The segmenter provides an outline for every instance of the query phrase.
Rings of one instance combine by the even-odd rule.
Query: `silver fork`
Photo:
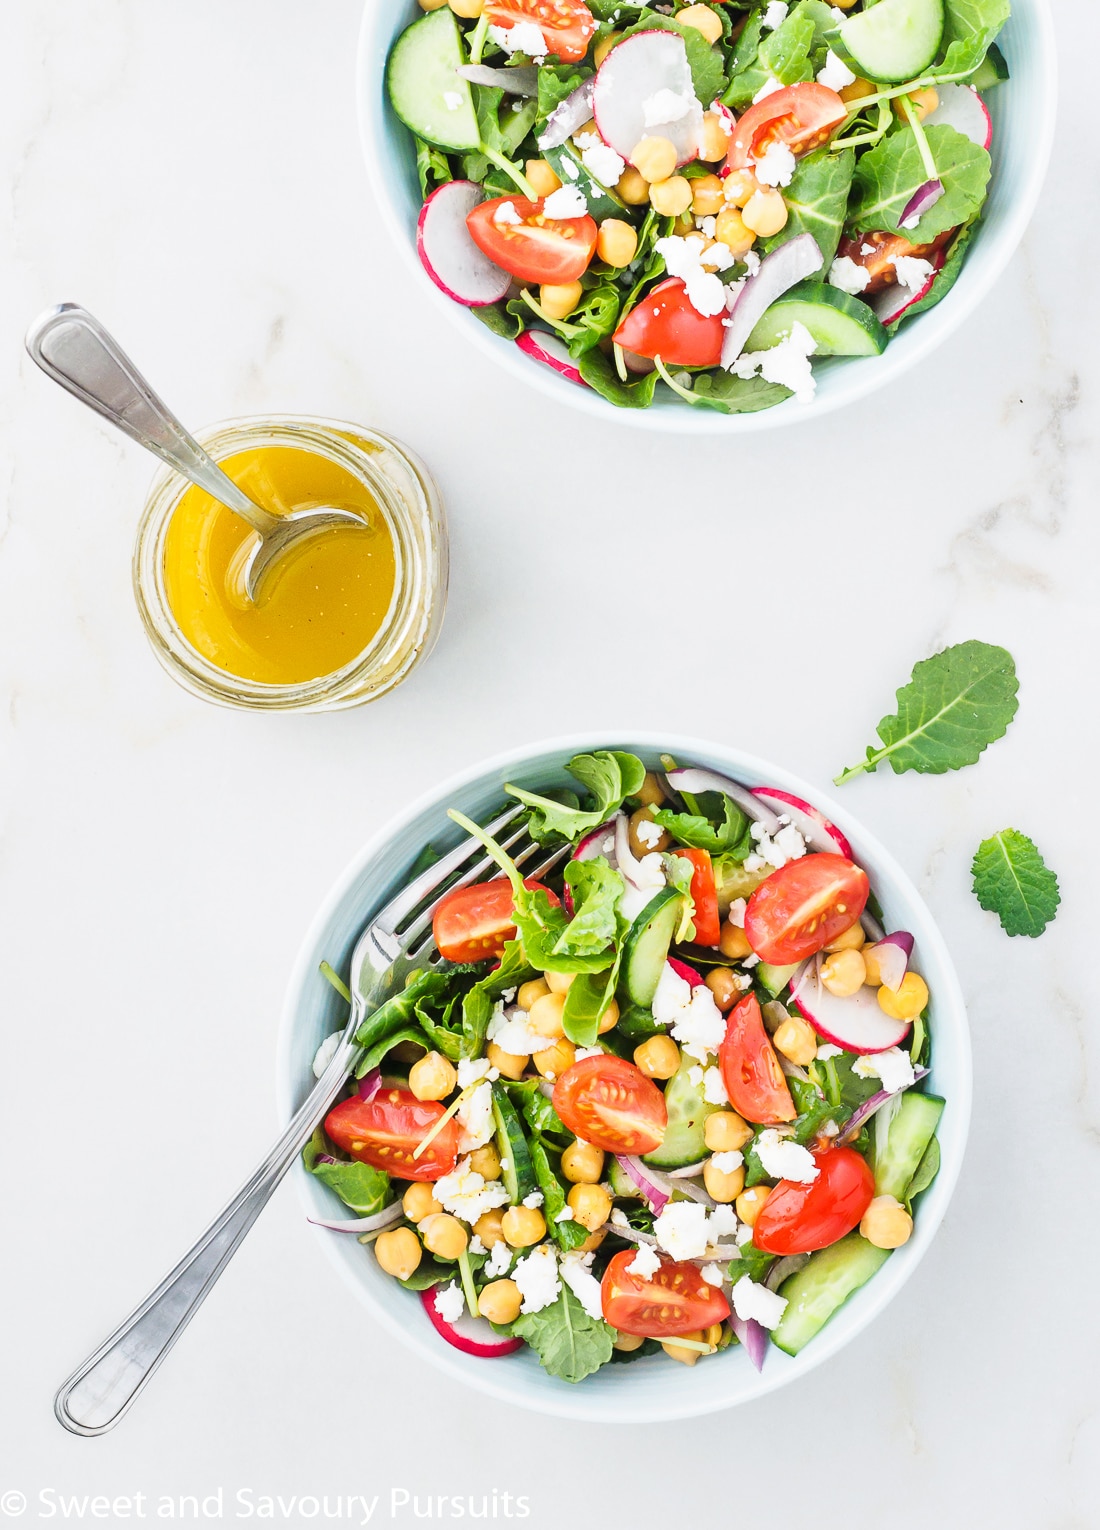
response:
[[[78,1435],[95,1436],[107,1432],[124,1416],[199,1308],[292,1163],[320,1123],[365,1054],[355,1037],[366,1016],[401,988],[412,970],[445,965],[432,937],[432,914],[443,894],[476,881],[497,869],[478,841],[469,837],[401,890],[369,923],[354,948],[351,964],[352,1012],[334,1056],[266,1158],[184,1257],[124,1321],[63,1384],[55,1398],[55,1414],[64,1427]],[[523,810],[518,805],[487,825],[487,830],[531,876],[543,876],[563,858],[568,846],[546,853],[532,865],[541,848],[516,821]]]

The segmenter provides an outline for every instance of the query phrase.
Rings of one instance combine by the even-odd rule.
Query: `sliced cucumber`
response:
[[[788,966],[777,966],[764,962],[759,962],[755,969],[755,978],[774,996],[778,996],[787,985],[801,963]]]
[[[537,1188],[535,1174],[525,1135],[517,1113],[503,1086],[498,1082],[493,1085],[493,1115],[496,1127],[496,1143],[501,1161],[502,1179],[512,1204],[519,1204]]]
[[[801,282],[791,289],[765,311],[746,343],[746,349],[753,352],[773,347],[790,333],[795,322],[801,323],[817,343],[816,355],[867,356],[882,354],[888,340],[888,333],[868,304],[826,283],[818,282]]]
[[[618,1162],[615,1157],[611,1157],[608,1162],[607,1173],[607,1181],[611,1188],[613,1195],[618,1198],[641,1198],[641,1192]]]
[[[387,65],[386,78],[390,100],[398,116],[415,134],[433,144],[452,150],[477,150],[480,146],[480,133],[470,85],[455,70],[466,62],[459,28],[453,12],[447,6],[427,13],[404,31],[393,47]]]
[[[664,1096],[668,1115],[668,1123],[661,1145],[652,1153],[644,1156],[644,1162],[656,1168],[669,1169],[682,1167],[698,1162],[707,1155],[704,1133],[704,1124],[707,1117],[720,1107],[706,1102],[703,1096],[703,1086],[694,1084],[689,1076],[691,1069],[698,1066],[696,1060],[686,1056],[677,1072],[666,1085]]]
[[[588,170],[572,145],[568,142],[557,147],[542,151],[542,157],[549,162],[563,184],[576,186],[587,199],[589,213],[598,223],[609,217],[631,219],[634,213],[614,192],[600,183]]]
[[[996,44],[992,44],[989,49],[985,58],[968,82],[981,94],[1010,78],[1008,65],[1003,54]]]
[[[795,1355],[813,1338],[848,1297],[874,1275],[888,1258],[891,1251],[877,1248],[855,1231],[838,1242],[811,1255],[806,1265],[781,1285],[780,1292],[789,1301],[781,1320],[772,1333],[773,1342],[788,1354]]]
[[[876,1153],[875,1172],[875,1195],[890,1195],[904,1201],[906,1190],[936,1130],[945,1105],[944,1099],[932,1095],[910,1091],[903,1096],[897,1111],[890,1123],[884,1153],[879,1157]]]
[[[673,888],[666,887],[656,894],[637,917],[626,937],[622,968],[622,986],[633,1004],[648,1008],[652,1003],[681,914],[682,895]]]
[[[742,864],[719,857],[714,863],[720,912],[725,915],[733,901],[739,898],[748,898],[773,870],[770,866],[765,869],[753,872],[746,871]]]
[[[839,40],[847,61],[865,78],[884,83],[900,83],[915,79],[935,59],[944,30],[944,0],[879,0],[873,6],[849,17],[839,26]]]

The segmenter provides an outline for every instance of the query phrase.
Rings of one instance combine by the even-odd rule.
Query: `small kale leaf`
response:
[[[1027,835],[1009,827],[981,842],[972,864],[973,889],[979,903],[984,909],[997,915],[1004,930],[1010,935],[1040,936],[1054,917],[1061,901],[1057,875],[1046,866],[1037,847]]]
[[[639,792],[645,776],[645,767],[636,756],[622,751],[601,750],[579,755],[569,761],[566,768],[589,791],[595,804],[587,809],[572,809],[550,799],[507,784],[505,790],[531,809],[531,830],[540,839],[553,832],[573,841],[607,820],[611,813],[620,807],[624,799]]]
[[[591,1317],[571,1290],[563,1284],[559,1295],[553,1303],[537,1312],[522,1315],[511,1325],[511,1333],[527,1342],[538,1354],[543,1367],[549,1374],[572,1383],[581,1381],[612,1358],[614,1331],[604,1320]]]
[[[901,232],[901,219],[912,197],[929,178],[913,128],[907,126],[896,129],[861,156],[855,168],[849,219],[856,229]],[[920,245],[968,221],[984,203],[991,167],[990,153],[947,124],[934,124],[923,130],[944,191],[914,227],[903,230],[912,243]]]

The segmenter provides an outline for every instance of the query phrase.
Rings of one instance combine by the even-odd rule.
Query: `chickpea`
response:
[[[680,1052],[675,1042],[667,1035],[655,1035],[642,1042],[633,1052],[633,1062],[646,1077],[653,1079],[669,1079],[678,1071],[681,1060]]]
[[[843,87],[838,93],[845,103],[861,99],[876,93],[879,87],[871,81],[858,76],[857,79],[847,86]]]
[[[620,1010],[617,1001],[612,999],[600,1020],[598,1026],[598,1034],[602,1035],[607,1033],[616,1026],[620,1017]]]
[[[738,1218],[747,1225],[751,1226],[755,1225],[757,1219],[770,1193],[769,1187],[761,1183],[749,1189],[745,1190],[736,1198],[735,1207]]]
[[[567,1200],[575,1220],[592,1232],[600,1228],[608,1219],[612,1205],[611,1197],[601,1184],[577,1183],[570,1191]]]
[[[878,988],[878,1006],[891,1018],[901,1021],[913,1021],[923,1010],[929,1001],[929,990],[923,978],[913,971],[907,971],[898,989],[893,991],[883,985]]]
[[[567,995],[560,993],[553,993],[548,990],[545,994],[537,998],[529,1010],[528,1026],[534,1034],[551,1038],[558,1038],[564,1036],[563,1015]]]
[[[381,1268],[388,1274],[402,1280],[409,1278],[419,1266],[422,1256],[421,1244],[415,1232],[408,1228],[399,1228],[382,1233],[374,1242],[375,1256]]]
[[[489,1143],[473,1151],[470,1155],[470,1168],[488,1182],[500,1179],[502,1173],[499,1153],[494,1143]]]
[[[468,1246],[468,1235],[466,1229],[458,1219],[444,1212],[427,1216],[419,1225],[419,1231],[425,1247],[439,1258],[456,1261]]]
[[[550,993],[550,989],[543,976],[525,982],[519,986],[516,996],[516,1003],[520,1009],[529,1012],[538,999],[543,997]]]
[[[526,160],[525,174],[538,199],[544,199],[560,188],[562,182],[550,164],[544,158]]]
[[[855,4],[857,0],[837,0],[838,8],[844,10],[850,10]]]
[[[676,1344],[674,1340],[662,1341],[661,1346],[665,1353],[672,1359],[692,1367],[701,1357],[701,1351]],[[703,1331],[698,1330],[686,1333],[680,1337],[698,1342],[704,1342]]]
[[[502,1076],[518,1081],[522,1078],[528,1063],[528,1058],[522,1055],[506,1053],[494,1043],[489,1043],[486,1056],[492,1067],[497,1069]]]
[[[478,1296],[478,1312],[491,1322],[504,1326],[514,1321],[519,1315],[522,1297],[518,1287],[512,1279],[505,1278],[494,1281],[484,1287]]]
[[[602,1178],[605,1164],[605,1152],[592,1144],[577,1139],[563,1151],[561,1159],[562,1173],[568,1181],[574,1184],[598,1184]]]
[[[723,1324],[719,1321],[708,1326],[704,1333],[704,1341],[716,1348],[722,1339],[723,1331]]]
[[[568,973],[548,972],[544,974],[544,978],[551,992],[555,994],[562,994],[566,993],[575,980],[577,973]]]
[[[706,163],[712,163],[724,159],[728,152],[731,134],[727,131],[726,120],[719,112],[708,112],[704,115],[699,147],[699,159]]]
[[[578,1248],[578,1253],[585,1254],[594,1251],[600,1247],[607,1237],[607,1230],[602,1227],[590,1233],[588,1237]]]
[[[718,1168],[712,1158],[707,1160],[704,1166],[703,1178],[705,1187],[708,1193],[716,1202],[730,1204],[736,1201],[743,1191],[745,1178],[745,1171],[743,1165],[729,1171]]]
[[[733,207],[743,207],[760,188],[753,172],[748,169],[741,169],[733,172],[723,180],[723,190],[725,201]]]
[[[731,1009],[741,996],[742,992],[741,982],[729,967],[717,967],[709,970],[704,981],[713,995],[718,1009],[724,1013]]]
[[[641,805],[651,807],[660,807],[666,799],[664,790],[656,773],[647,770],[642,786],[636,795],[637,799]]]
[[[678,12],[675,18],[680,25],[690,27],[698,32],[711,44],[717,43],[723,35],[723,27],[718,15],[710,5],[702,4],[693,4]]]
[[[430,11],[442,8],[447,4],[447,0],[418,0],[421,9],[425,11]]]
[[[671,843],[671,838],[667,831],[654,824],[653,811],[650,807],[643,807],[634,812],[629,819],[628,834],[630,849],[636,857],[641,858],[656,851],[664,851]]]
[[[447,0],[454,14],[464,19],[477,19],[483,13],[485,0]]]
[[[534,1055],[532,1059],[539,1075],[553,1082],[571,1067],[575,1060],[575,1047],[567,1039],[563,1038],[555,1042],[554,1046]]]
[[[858,919],[852,926],[824,947],[826,954],[851,949],[861,949],[866,941],[865,933]]]
[[[409,1076],[409,1088],[419,1101],[437,1101],[443,1099],[454,1090],[457,1084],[457,1073],[450,1061],[437,1052],[429,1052],[412,1066]]]
[[[713,1152],[741,1150],[754,1134],[753,1130],[737,1112],[723,1110],[714,1112],[706,1117],[704,1124],[704,1138],[706,1146]]]
[[[822,964],[820,971],[820,980],[828,991],[838,997],[851,997],[863,986],[866,976],[866,965],[860,950],[846,949],[829,955]]]
[[[629,205],[644,205],[649,203],[649,184],[634,167],[627,167],[615,188],[619,198]]]
[[[933,87],[925,87],[913,92],[906,98],[895,98],[892,104],[897,115],[904,121],[908,121],[902,106],[902,100],[907,99],[915,116],[921,121],[937,109],[939,102],[938,94]]]
[[[663,216],[678,217],[686,212],[692,201],[691,182],[682,176],[674,176],[650,184],[650,203],[657,212]]]
[[[503,1213],[500,1208],[494,1208],[481,1216],[474,1225],[473,1230],[476,1236],[480,1238],[486,1248],[491,1248],[503,1240],[504,1236],[502,1225]]]
[[[405,1216],[413,1223],[420,1223],[425,1217],[442,1211],[442,1205],[435,1199],[431,1184],[427,1182],[413,1182],[408,1188],[403,1196],[402,1205]]]
[[[645,1342],[645,1337],[638,1335],[631,1334],[621,1331],[617,1331],[613,1343],[613,1348],[621,1352],[628,1353],[639,1349]]]
[[[593,53],[594,64],[598,69],[612,49],[620,39],[620,33],[611,31],[597,43]]]
[[[796,1016],[783,1021],[776,1030],[772,1038],[775,1048],[792,1062],[802,1067],[807,1067],[815,1060],[818,1041],[812,1026],[804,1018]]]
[[[752,949],[743,928],[735,925],[727,920],[722,927],[720,935],[719,948],[723,954],[732,960],[739,960],[751,954]]]
[[[769,237],[781,231],[788,221],[788,209],[782,195],[774,188],[762,188],[754,193],[742,210],[741,217],[746,227],[759,237]]]
[[[690,183],[693,191],[692,212],[697,217],[715,216],[723,210],[725,205],[722,183],[718,177],[713,175],[707,175],[695,179]]]
[[[676,235],[685,236],[696,233],[695,218],[689,205],[687,210],[675,218],[673,225],[673,231]]]
[[[649,183],[665,181],[674,174],[677,166],[678,155],[675,147],[671,141],[664,137],[647,135],[641,139],[629,157],[636,171]]]
[[[539,298],[540,305],[551,319],[564,319],[573,311],[582,300],[584,289],[579,280],[559,285],[545,284],[540,287]]]
[[[597,242],[597,256],[608,265],[618,268],[627,267],[636,254],[638,241],[637,234],[631,225],[617,218],[607,218],[600,224]]]
[[[541,1241],[546,1235],[546,1223],[543,1214],[538,1208],[520,1205],[509,1207],[504,1213],[502,1219],[502,1230],[505,1241],[514,1249],[533,1246]]]
[[[860,1232],[867,1241],[882,1249],[893,1249],[907,1242],[913,1230],[913,1219],[896,1198],[890,1195],[884,1195],[873,1198],[860,1223]]]

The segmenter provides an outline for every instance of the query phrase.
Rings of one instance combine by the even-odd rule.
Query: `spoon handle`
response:
[[[26,348],[37,365],[62,387],[251,525],[262,536],[270,536],[280,522],[245,495],[205,452],[158,397],[114,339],[88,311],[75,304],[63,304],[42,315],[28,330]]]

